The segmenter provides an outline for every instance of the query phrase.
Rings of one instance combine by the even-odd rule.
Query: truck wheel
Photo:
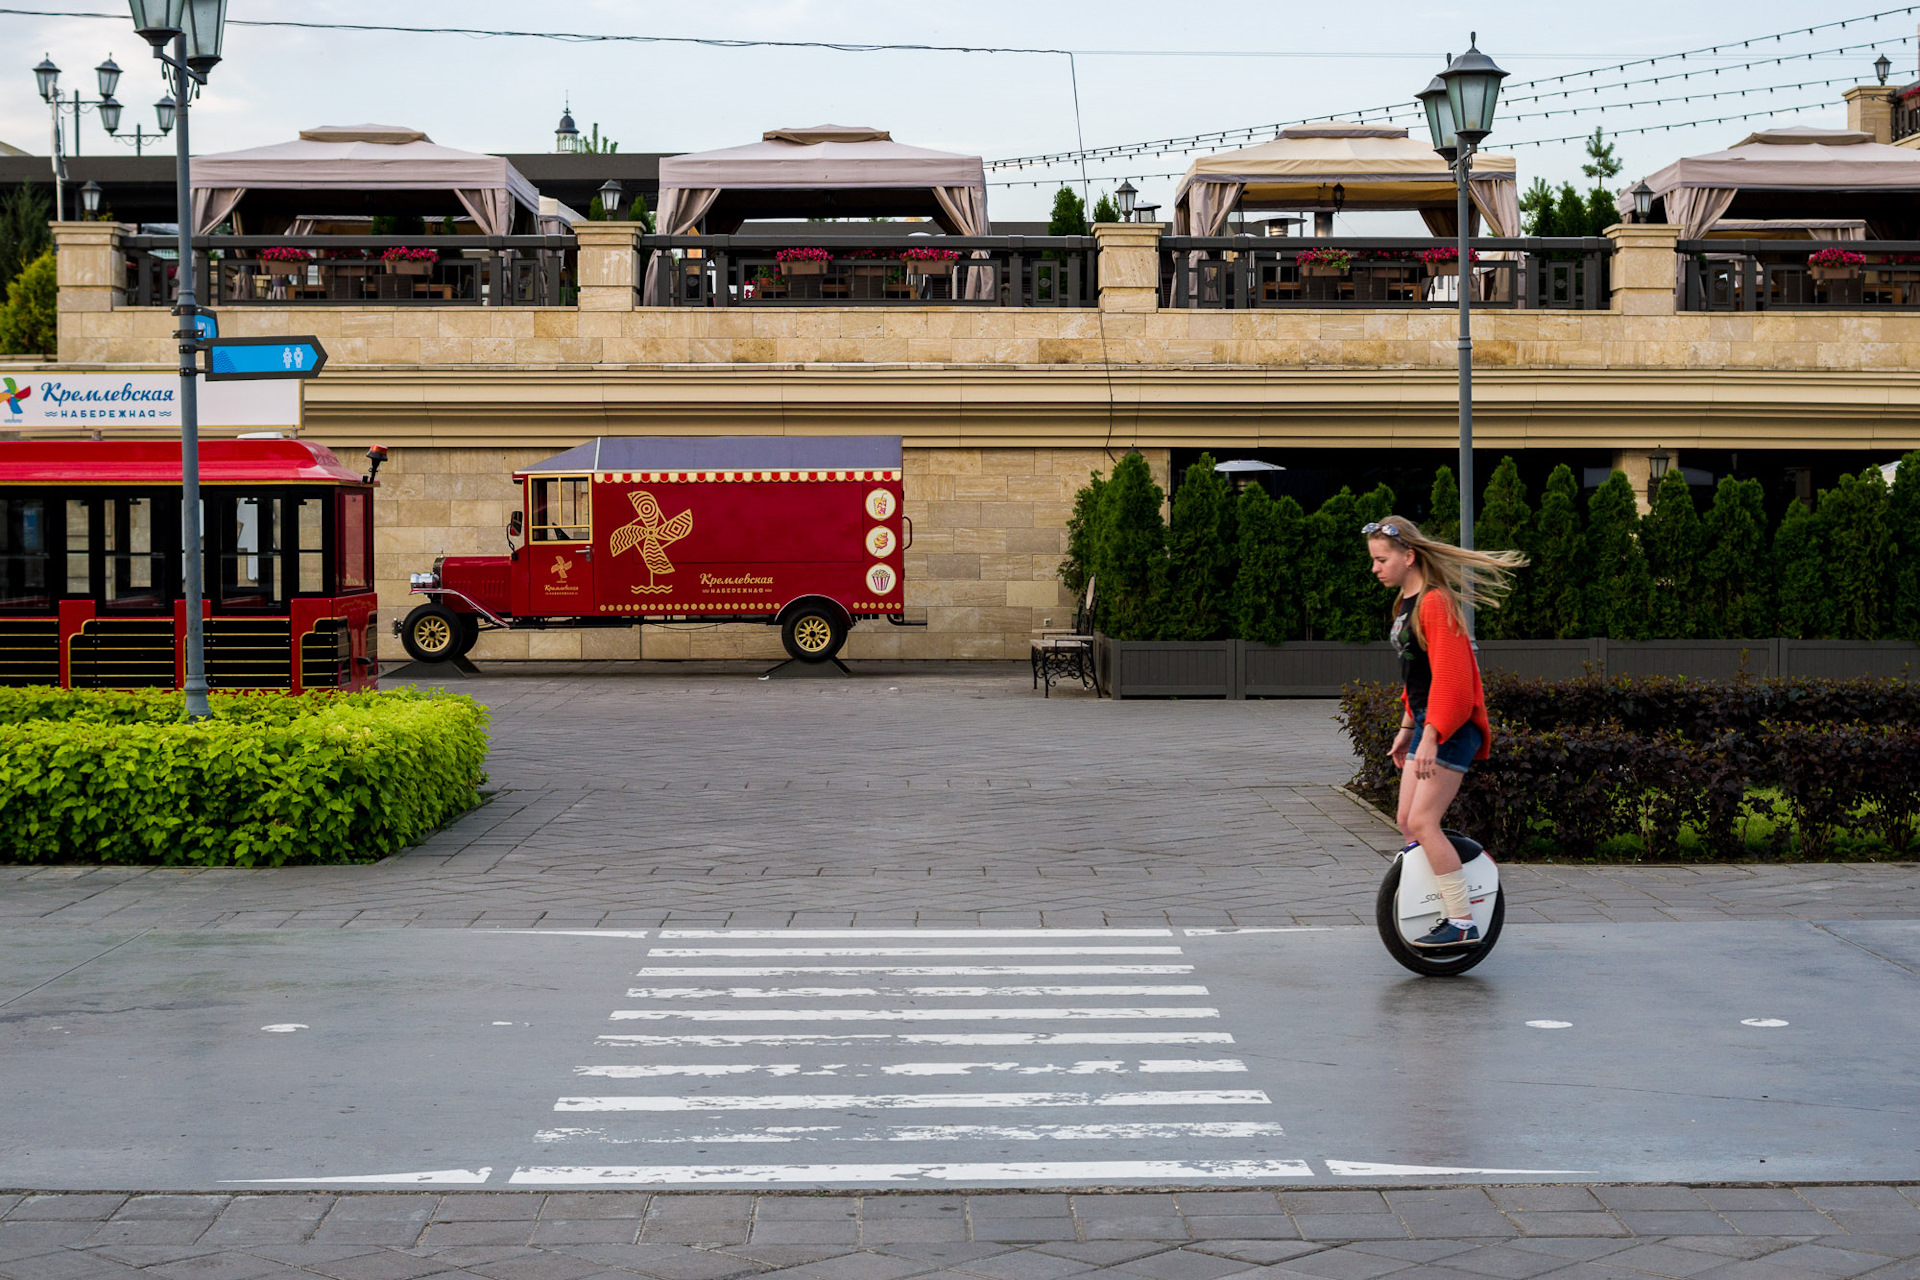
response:
[[[440,603],[428,602],[416,607],[407,617],[400,631],[404,648],[413,659],[425,663],[448,662],[458,655],[464,630],[460,617]]]
[[[452,657],[463,658],[473,649],[480,635],[480,617],[472,614],[460,614],[456,616],[459,626],[457,637],[457,647]]]
[[[789,616],[782,629],[782,638],[785,649],[793,659],[808,663],[826,662],[836,656],[843,645],[846,637],[846,626],[836,612],[823,605],[804,605]]]

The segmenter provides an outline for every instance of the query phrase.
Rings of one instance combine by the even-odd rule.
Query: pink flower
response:
[[[1860,266],[1866,264],[1865,254],[1836,248],[1826,248],[1811,254],[1808,260],[1809,266],[1826,268],[1835,267]]]
[[[397,246],[388,248],[381,253],[381,260],[388,262],[414,262],[437,263],[439,259],[437,251],[432,248]]]

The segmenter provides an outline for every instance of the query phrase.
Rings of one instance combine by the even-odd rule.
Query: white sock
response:
[[[1464,927],[1472,923],[1471,908],[1464,869],[1436,876],[1436,880],[1446,913],[1451,922]]]

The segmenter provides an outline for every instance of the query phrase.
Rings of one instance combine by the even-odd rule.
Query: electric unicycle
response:
[[[1421,976],[1453,976],[1467,972],[1485,959],[1499,939],[1504,919],[1504,899],[1496,863],[1477,841],[1446,830],[1465,870],[1473,917],[1482,935],[1478,944],[1434,949],[1413,946],[1413,940],[1425,936],[1444,914],[1436,878],[1422,848],[1418,845],[1397,855],[1381,883],[1376,902],[1376,923],[1384,945],[1398,963]]]

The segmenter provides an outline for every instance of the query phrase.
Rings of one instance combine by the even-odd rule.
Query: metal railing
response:
[[[310,236],[207,236],[195,238],[196,278],[203,281],[202,306],[543,306],[572,305],[576,298],[576,242],[572,236],[459,236],[393,237],[314,235]],[[169,236],[125,236],[128,301],[138,306],[171,306],[175,299],[176,241]],[[381,254],[392,248],[428,248],[438,253],[438,261],[409,263],[383,260]],[[277,261],[261,257],[264,250],[291,248],[312,255],[304,261]]]
[[[1897,102],[1893,110],[1892,136],[1895,141],[1920,133],[1920,104],[1910,105],[1904,102]]]
[[[1460,277],[1456,262],[1425,263],[1419,256],[1423,251],[1456,247],[1452,240],[1413,238],[1167,237],[1160,241],[1160,299],[1162,307],[1240,309],[1295,307],[1436,308],[1457,306]],[[1475,304],[1506,308],[1603,310],[1609,308],[1612,242],[1604,238],[1483,238],[1472,241],[1476,259],[1468,272]],[[1345,252],[1347,264],[1299,261],[1303,251]]]
[[[640,257],[643,280],[650,260],[656,263],[650,297],[643,284],[641,306],[942,306],[1091,308],[1098,305],[1097,252],[1095,237],[875,236],[844,244],[818,243],[787,236],[643,236]],[[781,250],[820,249],[826,257],[781,260]],[[954,255],[950,260],[928,260],[927,251]]]
[[[1821,309],[1920,310],[1920,241],[1696,240],[1679,241],[1681,310],[1689,311],[1817,310]],[[1864,265],[1824,268],[1809,264],[1809,255],[1830,247],[1865,256]]]

